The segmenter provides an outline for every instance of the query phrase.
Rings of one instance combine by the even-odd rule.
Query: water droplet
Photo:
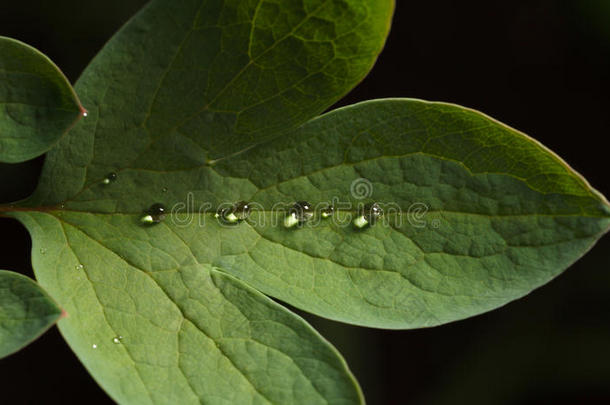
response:
[[[82,111],[82,115],[83,117],[87,117],[88,115],[88,111],[83,109]]]
[[[238,219],[233,213],[233,212],[232,208],[228,208],[224,207],[226,208],[221,208],[215,215],[215,217],[225,223],[229,223],[231,224],[235,223],[239,220]]]
[[[40,248],[40,252],[42,255],[46,254],[46,249],[44,248]]]
[[[92,347],[93,349],[97,349],[98,345],[97,347],[97,344],[93,344]]]
[[[116,344],[120,344],[123,338],[123,337],[119,335],[119,336],[114,337],[112,340],[113,343]]]
[[[383,211],[380,206],[376,203],[375,203],[365,205],[359,216],[354,220],[354,225],[359,228],[361,228],[369,224],[374,225],[378,218],[383,215]]]
[[[240,201],[234,205],[233,212],[233,213],[238,219],[239,220],[245,220],[250,214],[251,208],[248,202],[244,201]]]
[[[249,203],[245,201],[239,201],[231,207],[220,208],[214,217],[219,218],[224,222],[229,223],[236,223],[247,219],[251,211],[251,207]]]
[[[161,203],[156,203],[150,206],[148,210],[146,210],[145,215],[141,218],[141,222],[148,224],[158,223],[162,222],[165,218],[166,213],[165,212],[165,208]]]
[[[84,265],[83,264],[79,264],[75,266],[76,270],[82,270],[84,269]]]
[[[111,173],[109,173],[102,181],[103,184],[107,185],[117,180],[117,174],[113,172]]]
[[[168,188],[167,187],[163,187],[162,190],[163,194],[164,193],[168,192]]]
[[[383,211],[381,207],[376,203],[372,203],[365,206],[363,214],[369,223],[374,224],[376,220],[383,215]]]
[[[329,206],[327,207],[322,209],[321,211],[321,215],[323,218],[327,218],[333,215],[334,213],[334,208],[333,206]]]
[[[301,225],[313,217],[313,210],[311,206],[312,205],[305,201],[297,201],[290,210],[288,215],[285,219],[284,224],[287,227],[292,227],[296,225]]]

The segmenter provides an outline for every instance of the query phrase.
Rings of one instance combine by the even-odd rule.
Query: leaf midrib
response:
[[[6,217],[12,212],[37,212],[50,214],[61,220],[61,212],[94,215],[108,216],[115,215],[130,216],[145,215],[145,210],[130,212],[113,212],[89,211],[66,208],[61,209],[57,206],[28,207],[0,205],[0,217]],[[606,215],[594,215],[578,213],[560,213],[554,214],[532,213],[496,214],[438,209],[426,211],[426,214],[451,214],[484,217],[493,219],[500,218],[539,217],[560,218],[575,218],[573,217],[585,218],[606,219],[610,218],[610,212]],[[208,212],[192,211],[185,211],[177,214],[167,213],[166,217],[173,215],[194,215],[215,217],[217,211],[214,209]],[[285,213],[288,211],[272,210],[257,210],[252,212],[267,214],[278,214]],[[362,211],[355,209],[348,210],[342,209],[335,209],[336,212],[357,214]],[[404,215],[408,215],[408,207],[405,211]],[[384,214],[384,219],[392,214]],[[404,214],[397,213],[393,215],[399,216]]]

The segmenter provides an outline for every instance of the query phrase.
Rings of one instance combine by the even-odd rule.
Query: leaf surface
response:
[[[340,356],[299,318],[263,297],[259,291],[316,314],[346,322],[383,328],[414,328],[442,324],[496,308],[549,281],[585,253],[610,226],[609,203],[558,157],[530,138],[475,111],[458,106],[404,99],[366,102],[310,119],[347,91],[365,74],[384,41],[392,2],[336,1],[319,2],[227,1],[186,1],[174,10],[167,1],[154,1],[107,44],[76,86],[91,114],[48,154],[39,187],[31,199],[9,212],[27,226],[34,238],[33,263],[38,279],[73,315],[60,326],[72,348],[103,387],[119,402],[184,403],[352,403],[361,401],[359,391]],[[288,206],[303,199],[317,206],[316,217],[301,229],[282,226]],[[243,200],[256,207],[247,221],[229,226],[214,219],[217,208]],[[380,202],[386,213],[376,225],[357,229],[353,224],[364,202]],[[162,223],[145,226],[139,220],[154,203],[163,204],[169,213]],[[330,219],[320,219],[320,204],[336,203],[337,211]],[[325,42],[351,63],[332,64],[341,59],[324,53]],[[36,254],[41,246],[51,254]],[[340,45],[345,35],[350,46]]]
[[[15,216],[27,226],[34,239],[32,259],[40,282],[62,299],[70,316],[61,322],[61,332],[95,379],[118,403],[205,403],[224,404],[247,403],[322,403],[353,404],[362,402],[360,390],[340,355],[302,319],[231,276],[197,262],[170,227],[163,225],[147,228],[135,225],[131,215],[106,215],[57,212],[19,212]],[[129,255],[124,255],[114,247],[115,241],[129,248]],[[38,252],[43,245],[47,252],[43,255]]]
[[[42,154],[50,149],[59,139],[82,115],[84,111],[72,87],[61,71],[44,55],[32,47],[11,38],[0,37],[0,161],[12,163],[26,161]]]
[[[0,358],[6,357],[24,347],[40,335],[58,320],[61,314],[61,310],[53,300],[37,283],[25,276],[14,272],[0,270]]]
[[[361,392],[340,355],[301,319],[212,264],[201,262],[171,221],[146,228],[138,221],[143,211],[155,202],[168,203],[184,190],[176,184],[153,189],[143,183],[129,184],[126,170],[193,172],[284,134],[329,107],[366,75],[385,42],[393,6],[392,1],[266,1],[180,1],[152,1],[108,43],[79,79],[76,89],[90,113],[47,156],[38,190],[11,213],[27,226],[34,239],[33,261],[38,280],[52,292],[72,316],[60,325],[63,335],[97,381],[120,403],[305,403],[362,403]],[[116,202],[101,195],[120,189],[127,200],[129,192],[156,197],[133,211],[118,210]],[[84,209],[71,206],[91,191],[98,193]],[[40,256],[36,249],[44,246],[48,253]],[[215,247],[218,237],[204,242]]]
[[[415,328],[441,324],[487,311],[520,297],[549,281],[585,253],[610,226],[608,203],[558,157],[532,139],[475,111],[452,105],[411,100],[384,100],[367,102],[329,113],[280,138],[210,166],[171,171],[132,168],[119,172],[116,185],[94,184],[66,202],[61,219],[75,226],[93,221],[94,234],[122,257],[130,257],[136,246],[116,237],[120,227],[133,225],[152,201],[174,208],[163,225],[176,235],[162,238],[185,246],[198,263],[218,267],[262,291],[307,311],[346,322],[383,328]],[[301,199],[316,205],[334,203],[340,208],[330,221],[317,218],[302,229],[285,229],[283,219],[290,204]],[[257,208],[246,223],[227,227],[213,218],[218,206],[241,200],[253,202]],[[377,225],[359,230],[351,224],[365,201],[377,201],[388,211]],[[362,201],[352,194],[353,183],[361,181],[370,183],[370,198]],[[118,215],[128,215],[116,228],[102,232],[108,222]]]
[[[251,226],[227,231],[233,240],[231,252],[201,250],[199,260],[213,263],[264,292],[303,309],[333,319],[368,326],[390,328],[414,328],[434,326],[488,311],[522,296],[557,276],[592,247],[610,226],[610,209],[608,202],[562,160],[533,139],[478,112],[449,104],[403,99],[369,101],[335,111],[314,120],[280,140],[252,149],[235,160],[222,161],[211,169],[221,178],[242,185],[229,187],[210,180],[208,189],[198,189],[195,182],[190,188],[195,209],[221,195],[228,188],[250,191],[225,197],[255,202],[265,209],[250,219]],[[281,222],[287,211],[276,210],[298,200],[336,205],[339,209],[331,221],[317,218],[302,229],[286,229]],[[360,230],[352,224],[365,202],[377,201],[387,212],[380,223]],[[186,241],[214,233],[213,226],[202,227],[191,218],[180,218]],[[358,185],[366,187],[366,200],[359,194]],[[150,174],[150,183],[158,182],[155,174]]]

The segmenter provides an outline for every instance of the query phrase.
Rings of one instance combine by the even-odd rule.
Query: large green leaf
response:
[[[50,149],[57,141],[84,113],[77,97],[68,81],[59,69],[43,54],[31,47],[16,40],[0,36],[0,161],[13,163],[25,161],[40,155]]]
[[[4,357],[17,351],[31,342],[58,320],[61,315],[61,310],[49,296],[40,286],[26,276],[10,271],[0,270],[0,358]]]
[[[198,263],[219,267],[262,291],[313,313],[347,322],[384,328],[411,328],[435,325],[485,312],[518,298],[547,282],[584,254],[610,226],[609,204],[560,159],[532,139],[481,114],[461,107],[413,100],[382,100],[367,102],[327,114],[280,138],[218,163],[184,170],[122,169],[113,185],[93,184],[65,202],[60,220],[84,231],[122,257],[129,258],[146,248],[147,258],[130,259],[145,269],[166,268],[172,264],[147,249],[148,237],[135,237],[128,229],[137,229],[137,216],[154,201],[175,206],[174,215],[161,226],[171,232],[161,238],[165,250],[193,255]],[[351,205],[331,219],[300,229],[287,229],[281,225],[285,211],[271,211],[276,204],[302,200],[318,203],[336,200]],[[350,190],[357,181],[370,182],[371,198],[392,210],[374,227],[358,230],[350,224],[360,202]],[[218,205],[240,200],[256,202],[263,210],[254,212],[248,223],[227,228],[212,218]]]

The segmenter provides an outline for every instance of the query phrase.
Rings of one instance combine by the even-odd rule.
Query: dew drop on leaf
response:
[[[244,201],[240,201],[235,204],[233,209],[233,213],[237,218],[239,220],[245,220],[250,214],[251,208],[248,202]]]
[[[93,344],[92,347],[93,349],[97,349],[98,345],[97,347],[97,344]]]
[[[74,267],[78,270],[82,270],[84,269],[84,265],[83,264],[79,264]]]
[[[145,213],[141,219],[141,222],[146,224],[161,223],[165,218],[166,213],[165,212],[165,207],[159,203],[155,203],[148,208]]]
[[[217,212],[216,217],[227,223],[235,223],[247,219],[251,211],[251,207],[249,203],[245,201],[239,201],[231,207],[226,208],[222,208]]]
[[[284,225],[289,228],[297,225],[301,225],[313,217],[313,210],[311,204],[305,201],[298,201],[291,208],[287,217],[285,218]]]
[[[107,185],[117,180],[117,174],[113,172],[111,173],[109,173],[102,181],[103,184]]]
[[[112,340],[113,343],[116,344],[120,344],[123,338],[123,337],[119,335],[120,336],[115,336]]]
[[[163,194],[164,193],[168,192],[168,188],[167,187],[163,187],[162,190]]]
[[[46,254],[46,249],[44,248],[40,248],[40,252],[42,255]]]

